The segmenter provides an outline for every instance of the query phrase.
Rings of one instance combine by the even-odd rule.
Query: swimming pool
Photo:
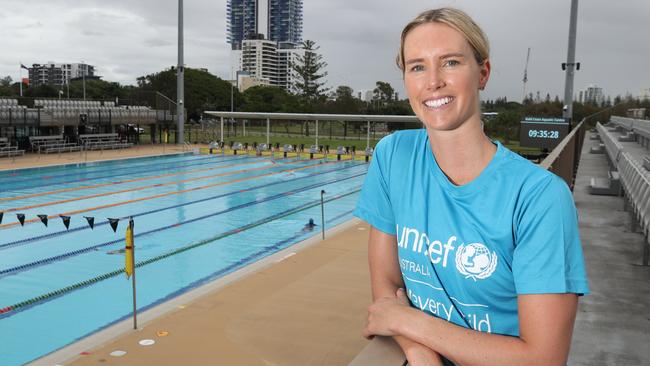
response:
[[[4,215],[0,229],[0,365],[22,364],[40,357],[131,315],[131,283],[124,278],[124,255],[116,251],[124,247],[124,234],[129,216],[134,218],[139,310],[145,309],[267,256],[321,232],[305,230],[304,225],[311,218],[320,225],[320,191],[325,190],[325,219],[327,228],[349,220],[367,169],[367,163],[355,161],[309,160],[293,158],[273,159],[263,157],[215,155],[177,155],[159,157],[0,172],[0,210]],[[107,218],[120,218],[116,233],[111,229]],[[69,229],[65,228],[59,215],[71,216]],[[46,226],[37,218],[40,213],[50,217]],[[94,229],[90,228],[85,216],[95,218]],[[21,226],[17,219],[19,213],[25,215],[25,225]]]

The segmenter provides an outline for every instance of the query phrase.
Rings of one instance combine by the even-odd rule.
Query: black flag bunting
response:
[[[91,229],[94,229],[94,217],[92,217],[84,216],[84,217],[87,221]]]
[[[60,217],[63,221],[63,223],[67,230],[69,230],[70,221],[71,217],[69,216],[60,215]]]
[[[108,218],[110,225],[114,232],[116,232],[118,226],[119,220],[120,219],[112,218]]]
[[[17,216],[17,218],[19,221],[22,227],[23,225],[24,227],[25,215],[20,213],[19,213],[15,215]]]
[[[2,223],[2,219],[3,219],[4,212],[0,212],[0,225]]]
[[[38,214],[37,216],[46,227],[48,226],[48,215],[42,214]]]

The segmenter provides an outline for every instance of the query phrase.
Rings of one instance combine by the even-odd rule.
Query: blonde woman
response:
[[[381,140],[376,149],[355,214],[372,225],[369,241],[369,261],[374,302],[369,308],[368,322],[363,332],[367,338],[375,335],[394,336],[412,365],[566,365],[579,295],[587,294],[588,288],[578,230],[577,215],[570,190],[562,179],[532,164],[484,134],[480,117],[479,91],[485,88],[491,71],[487,38],[477,24],[464,12],[449,7],[423,12],[403,29],[398,59],[411,107],[424,125],[424,129],[397,132]]]

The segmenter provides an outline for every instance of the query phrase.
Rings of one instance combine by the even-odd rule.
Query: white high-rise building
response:
[[[84,63],[69,63],[65,64],[50,62],[43,64],[33,64],[32,67],[28,68],[29,74],[30,85],[36,86],[41,85],[68,85],[71,79],[85,77],[94,77],[95,67]]]
[[[582,103],[588,103],[599,104],[604,101],[604,96],[602,88],[601,88],[594,84],[593,84],[586,87],[582,92]]]
[[[298,76],[293,67],[296,63],[300,62],[300,58],[304,53],[303,49],[291,47],[293,45],[285,43],[280,43],[280,49],[277,42],[261,39],[248,39],[242,41],[242,46],[241,50],[233,50],[231,54],[231,76],[232,80],[238,80],[237,73],[245,72],[247,76],[253,79],[256,83],[248,83],[245,85],[237,85],[242,92],[247,86],[258,85],[267,85],[280,87],[288,91],[292,91]]]
[[[374,90],[372,89],[367,89],[363,90],[358,90],[357,93],[357,98],[363,101],[368,102],[372,101],[374,97]]]

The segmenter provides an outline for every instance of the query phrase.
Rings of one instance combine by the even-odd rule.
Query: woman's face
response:
[[[480,66],[474,56],[473,50],[465,38],[457,31],[443,23],[426,23],[416,27],[409,32],[404,41],[404,79],[406,91],[413,111],[429,130],[454,130],[462,125],[473,116],[479,117],[479,88],[484,87],[490,75],[490,65],[487,59]]]

